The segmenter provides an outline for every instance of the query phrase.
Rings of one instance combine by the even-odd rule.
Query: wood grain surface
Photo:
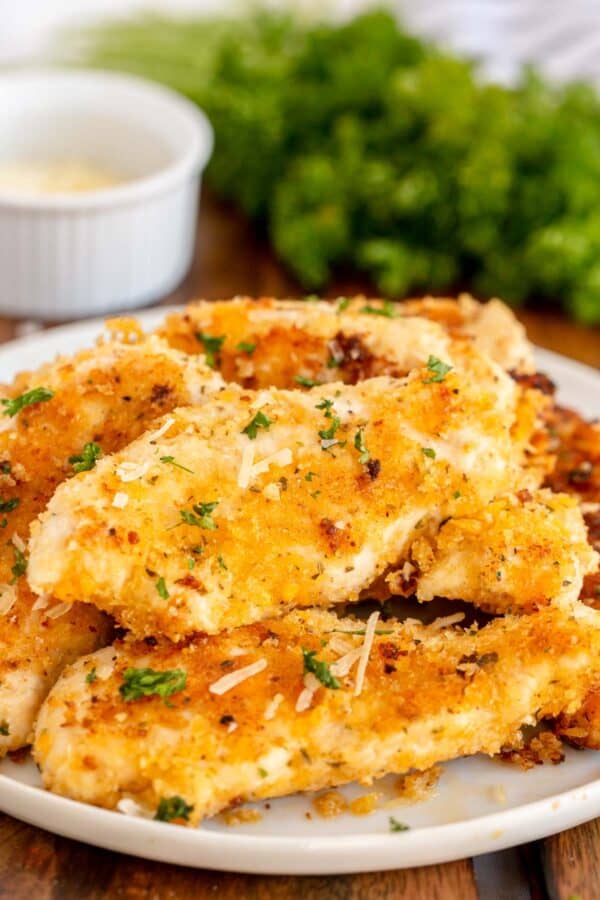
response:
[[[225,900],[392,900],[475,900],[480,897],[471,859],[438,866],[352,876],[318,877],[263,877],[201,871],[146,861],[98,849],[53,835],[0,814],[0,900],[105,900],[118,897],[127,900],[207,900],[214,897]],[[195,259],[187,279],[163,303],[181,303],[195,297],[226,298],[236,294],[290,296],[302,295],[300,288],[275,261],[263,237],[225,205],[204,196],[201,211]],[[524,875],[521,893],[496,895],[493,900],[508,900],[556,898],[560,900],[598,900],[600,896],[600,823],[596,821],[522,849],[520,857]],[[600,331],[578,327],[556,312],[524,310],[518,313],[535,343],[600,368]],[[328,292],[329,297],[370,291],[368,284],[349,277],[339,279]],[[29,330],[30,324],[0,318],[0,343]]]

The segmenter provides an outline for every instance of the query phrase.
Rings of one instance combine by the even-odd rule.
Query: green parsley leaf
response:
[[[227,336],[216,336],[200,332],[196,332],[195,336],[198,341],[202,344],[204,351],[207,365],[214,369],[218,360],[218,355]]]
[[[9,500],[0,500],[0,512],[4,513],[12,511],[18,507],[20,503],[20,498],[16,497]]]
[[[309,471],[305,476],[305,480],[311,483],[313,479],[316,475],[316,473]]]
[[[242,341],[237,344],[237,349],[248,354],[248,355],[252,355],[257,347],[257,343],[245,342],[247,341]]]
[[[256,439],[258,430],[260,428],[267,430],[273,422],[261,411],[259,411],[242,431],[245,434],[252,440]]]
[[[331,424],[329,428],[320,430],[318,433],[324,442],[325,441],[333,440],[336,432],[341,424],[341,420],[336,416],[331,417]]]
[[[215,530],[219,528],[212,517],[212,513],[218,505],[219,501],[214,502],[193,504],[192,511],[184,510],[180,511],[181,518],[184,523],[209,530]]]
[[[318,386],[323,383],[302,375],[296,375],[294,381],[303,386],[311,388]]]
[[[369,452],[364,442],[364,437],[363,430],[359,429],[356,434],[354,440],[354,446],[356,450],[360,452],[359,461],[361,464],[365,464],[369,461],[370,456]]]
[[[97,679],[97,673],[95,665],[86,676],[85,680],[87,684],[93,684]]]
[[[329,418],[331,418],[332,414],[331,410],[333,406],[333,400],[329,399],[322,398],[320,402],[316,404],[315,408],[320,410],[324,410],[324,415]]]
[[[390,300],[384,300],[381,307],[376,307],[370,304],[365,305],[361,308],[360,312],[372,315],[382,316],[389,318],[395,318],[397,314],[395,306]]]
[[[399,821],[392,816],[389,816],[389,827],[391,832],[402,832],[410,830],[410,826],[406,825],[406,824]]]
[[[161,672],[148,668],[127,668],[123,674],[123,683],[119,689],[120,696],[127,702],[135,701],[143,697],[157,695],[165,701],[175,693],[185,689],[187,682],[187,673],[181,669],[174,669]]]
[[[15,562],[11,569],[13,576],[10,582],[11,585],[15,584],[19,577],[23,576],[26,572],[27,568],[27,559],[21,550],[16,545],[12,544]]]
[[[167,464],[170,464],[178,468],[191,474],[194,474],[193,470],[177,462],[173,456],[160,456],[160,461]]]
[[[436,457],[435,449],[427,447],[422,447],[422,452],[427,458],[435,459]]]
[[[436,383],[444,381],[446,375],[451,371],[453,367],[443,362],[435,356],[430,355],[427,362],[427,367],[429,371],[433,373],[431,377],[423,380],[423,384]]]
[[[224,570],[227,570],[227,566],[224,561],[223,557],[219,554],[217,558],[219,566]]]
[[[161,598],[165,600],[169,599],[170,594],[169,594],[164,577],[161,576],[156,583],[156,588],[157,592]]]
[[[84,445],[83,450],[81,454],[73,455],[69,457],[68,461],[73,467],[75,474],[93,469],[98,459],[102,454],[101,446],[94,442],[89,442]]]
[[[460,491],[459,490],[455,490],[457,491],[454,491],[453,496],[454,499],[458,499],[462,496]]]
[[[190,813],[194,810],[194,805],[189,805],[179,796],[175,795],[167,798],[162,798],[159,803],[154,819],[158,821],[166,822],[170,822],[174,820],[181,819],[188,821]]]
[[[50,400],[54,396],[54,392],[43,387],[37,387],[20,395],[15,398],[9,399],[5,398],[0,401],[5,407],[4,414],[13,417],[26,407],[30,405]]]
[[[263,778],[266,778],[268,775],[268,771],[262,767],[259,767],[258,770],[259,775]]]
[[[316,651],[309,651],[302,647],[303,660],[304,662],[304,673],[313,673],[320,682],[326,687],[332,689],[339,689],[341,686],[340,682],[331,674],[329,666],[327,662],[316,659]]]
[[[322,490],[315,490],[317,491],[313,492],[310,494],[311,498],[315,499],[320,495],[321,491]]]
[[[341,313],[347,309],[350,303],[350,298],[344,297],[339,299],[337,306],[337,313]]]
[[[190,570],[190,571],[194,569],[196,564],[196,560],[192,557],[189,557],[187,561],[188,570]]]
[[[0,472],[1,472],[5,474],[10,474],[12,467],[11,463],[9,461],[5,461],[1,463],[0,464]]]
[[[8,722],[4,719],[0,722],[0,735],[3,736],[9,736],[10,733],[9,728]]]

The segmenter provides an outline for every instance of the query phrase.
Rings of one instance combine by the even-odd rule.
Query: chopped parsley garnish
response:
[[[322,439],[324,441],[328,441],[333,440],[336,432],[341,424],[340,419],[336,416],[331,416],[331,424],[329,428],[325,429],[319,430],[318,434]]]
[[[430,355],[427,362],[427,368],[432,373],[431,377],[423,380],[424,384],[444,382],[445,377],[453,367],[445,363],[433,355]]]
[[[394,319],[397,315],[395,305],[389,300],[385,300],[381,307],[376,307],[369,304],[366,305],[361,308],[360,312],[372,315],[376,315]]]
[[[320,495],[321,491],[322,490],[316,490],[316,491],[311,493],[310,496],[314,499],[315,499]]]
[[[228,568],[222,556],[222,555],[219,554],[217,558],[219,566],[224,570],[227,570]]]
[[[338,633],[350,635],[357,635],[362,636],[366,635],[366,629],[351,630],[337,629],[333,629],[333,633]],[[377,635],[385,635],[394,634],[393,630],[379,629],[374,632]]]
[[[354,446],[356,450],[360,452],[359,461],[361,464],[365,464],[369,461],[370,455],[368,450],[364,442],[364,438],[363,429],[359,429],[356,434],[354,438]]]
[[[13,543],[12,545],[15,562],[11,569],[13,576],[10,582],[11,585],[15,584],[18,578],[24,575],[27,569],[27,559],[21,550]]]
[[[458,499],[462,496],[460,491],[456,490],[455,492],[454,490],[453,497],[454,499]]]
[[[333,400],[324,398],[322,398],[320,402],[315,406],[316,409],[323,410],[326,417],[331,418],[332,416],[331,410],[333,406]]]
[[[296,375],[294,381],[303,386],[311,388],[314,387],[319,386],[323,383],[303,375]]]
[[[156,820],[164,822],[170,822],[177,819],[189,820],[189,814],[194,810],[194,805],[189,805],[179,796],[176,795],[171,797],[161,799],[154,818]]]
[[[309,651],[302,647],[303,660],[304,662],[304,673],[313,673],[320,682],[326,687],[332,689],[339,689],[341,686],[340,682],[332,675],[329,666],[327,662],[316,659],[316,651]]]
[[[98,459],[102,454],[101,446],[94,442],[89,442],[84,445],[82,453],[70,456],[68,461],[73,467],[75,474],[93,469]]]
[[[245,434],[252,440],[256,439],[258,430],[260,428],[267,430],[273,422],[261,411],[259,411],[242,431]]]
[[[10,474],[12,467],[11,463],[9,461],[5,461],[1,463],[0,464],[0,471],[4,474]]]
[[[209,530],[216,530],[218,526],[212,517],[212,513],[218,505],[219,501],[214,502],[193,504],[192,511],[186,510],[180,510],[181,519],[184,523]]]
[[[120,696],[127,702],[135,701],[143,697],[157,695],[165,701],[175,693],[185,689],[187,682],[187,673],[181,669],[174,669],[161,672],[148,668],[127,668],[123,674],[123,683],[119,689]]]
[[[5,398],[0,401],[5,407],[4,414],[13,417],[26,407],[30,405],[50,400],[54,396],[54,392],[44,387],[37,387],[14,398],[10,399]]]
[[[305,476],[305,480],[309,482],[311,482],[316,475],[316,473],[309,471]]]
[[[170,464],[178,468],[191,474],[194,474],[193,470],[187,467],[176,461],[173,456],[161,456],[160,461],[167,464]]]
[[[188,568],[190,571],[194,569],[196,564],[196,560],[192,557],[189,557],[187,563]]]
[[[85,680],[87,684],[93,684],[97,679],[97,673],[95,665],[86,676]]]
[[[161,598],[165,600],[169,599],[170,594],[169,594],[164,577],[161,576],[156,583],[156,588],[157,592]]]
[[[242,341],[237,344],[237,349],[248,354],[248,355],[252,355],[257,347],[257,343],[245,342],[247,341]]]
[[[259,775],[263,778],[266,778],[268,775],[268,771],[262,767],[259,767],[258,770]]]
[[[0,500],[0,512],[4,513],[12,511],[18,507],[20,503],[20,498],[16,497],[9,500]]]
[[[0,723],[0,735],[3,736],[9,736],[9,727],[8,723],[4,718]]]
[[[389,828],[391,832],[402,832],[410,830],[410,826],[404,823],[399,821],[392,816],[389,816]]]
[[[337,306],[337,312],[340,313],[346,310],[350,303],[350,298],[345,297],[339,299]]]
[[[436,459],[436,454],[434,449],[429,447],[424,447],[420,449],[422,449],[422,453],[427,457],[432,459]]]
[[[207,365],[214,369],[218,360],[218,355],[227,336],[216,336],[200,332],[195,332],[196,339],[201,343],[203,347]]]

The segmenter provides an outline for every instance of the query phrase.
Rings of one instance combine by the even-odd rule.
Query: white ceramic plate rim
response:
[[[180,828],[97,808],[63,798],[0,773],[0,809],[20,819],[58,834],[109,849],[165,862],[231,871],[268,874],[335,874],[371,871],[439,863],[496,850],[544,837],[600,815],[600,778],[577,787],[489,814],[441,825],[427,825],[399,834],[365,832],[357,834],[307,837],[303,836],[253,835]],[[60,327],[4,344],[0,349],[0,365],[14,365],[16,352],[20,369],[47,359],[55,353],[92,343],[103,326],[104,318]],[[560,381],[561,375],[600,384],[600,377],[595,370],[547,351],[538,351],[539,364]],[[138,316],[146,327],[153,328],[174,307],[145,311]]]

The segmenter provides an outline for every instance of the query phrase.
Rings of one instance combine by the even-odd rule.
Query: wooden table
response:
[[[103,898],[125,898],[129,900],[170,900],[217,897],[221,900],[301,900],[397,900],[477,900],[518,900],[522,898],[568,900],[597,900],[600,896],[600,820],[516,850],[491,855],[483,861],[464,860],[440,866],[343,877],[263,877],[207,872],[154,863],[90,847],[33,828],[0,814],[0,899],[7,900],[99,900]],[[291,296],[302,294],[296,283],[277,265],[264,240],[228,208],[205,196],[201,213],[196,258],[187,279],[164,303],[182,302],[197,296],[216,298],[238,294]],[[527,311],[520,313],[532,339],[540,345],[600,368],[600,331],[580,328],[555,313]],[[350,279],[337,282],[329,293],[335,296],[368,291],[368,285]],[[0,318],[0,342],[23,332],[23,323]]]

